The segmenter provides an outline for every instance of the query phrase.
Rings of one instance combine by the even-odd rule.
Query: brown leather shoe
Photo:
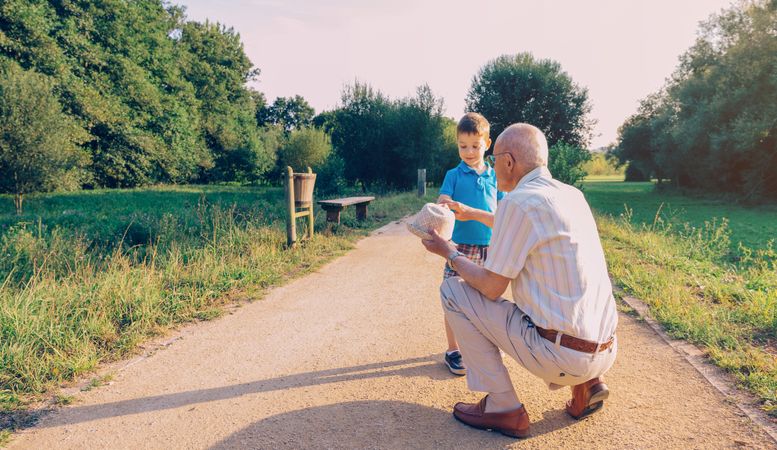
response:
[[[578,420],[588,416],[602,408],[604,401],[609,397],[609,391],[607,385],[603,382],[601,378],[595,378],[583,383],[572,387],[572,399],[566,403],[566,410],[570,416]]]
[[[529,436],[529,420],[528,415],[523,405],[521,407],[511,411],[499,413],[486,413],[485,410],[487,395],[477,403],[458,403],[454,406],[454,410],[453,414],[456,419],[470,426],[481,429],[496,431],[508,436],[513,437],[524,438]]]

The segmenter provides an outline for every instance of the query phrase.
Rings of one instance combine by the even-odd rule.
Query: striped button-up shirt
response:
[[[569,335],[594,342],[604,342],[615,333],[617,314],[603,251],[594,219],[586,200],[578,189],[555,180],[546,167],[539,167],[523,177],[514,190],[506,195],[498,204],[488,256],[484,268],[510,279],[514,302],[540,327],[557,330]]]

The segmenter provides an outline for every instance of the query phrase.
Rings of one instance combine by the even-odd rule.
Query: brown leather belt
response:
[[[562,334],[560,342],[560,345],[567,348],[578,351],[592,354],[597,352],[597,346],[599,352],[603,351],[613,346],[614,338],[610,338],[607,342],[601,344],[577,338],[566,334]],[[540,335],[544,338],[555,343],[558,332],[555,330],[548,330],[535,325],[535,327]]]

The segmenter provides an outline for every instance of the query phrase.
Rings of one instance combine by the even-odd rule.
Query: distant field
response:
[[[740,241],[750,248],[763,248],[769,240],[777,238],[777,206],[761,207],[743,207],[725,201],[707,198],[696,198],[654,191],[654,184],[649,182],[624,183],[615,178],[590,177],[584,183],[584,192],[592,207],[601,213],[616,217],[624,213],[626,205],[632,210],[632,223],[652,225],[657,217],[662,221],[674,224],[688,223],[696,227],[703,227],[706,221],[727,219],[731,234],[731,242],[734,249]]]
[[[111,189],[65,193],[31,195],[25,200],[23,216],[17,216],[14,211],[12,197],[5,195],[0,197],[0,236],[12,225],[37,229],[39,223],[48,230],[57,227],[78,233],[92,243],[111,246],[120,241],[123,235],[132,244],[146,244],[149,239],[160,238],[158,226],[163,217],[174,218],[179,231],[191,231],[198,226],[203,212],[208,206],[219,205],[224,208],[234,207],[237,213],[263,223],[270,224],[283,220],[283,188],[262,188],[223,186],[163,186],[165,187],[130,189]]]

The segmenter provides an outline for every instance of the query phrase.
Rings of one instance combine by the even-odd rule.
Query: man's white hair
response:
[[[548,147],[545,135],[535,126],[525,123],[517,123],[509,126],[499,135],[494,146],[498,145],[506,151],[510,152],[515,159],[516,163],[529,169],[531,169],[541,166],[547,166],[548,162]]]

